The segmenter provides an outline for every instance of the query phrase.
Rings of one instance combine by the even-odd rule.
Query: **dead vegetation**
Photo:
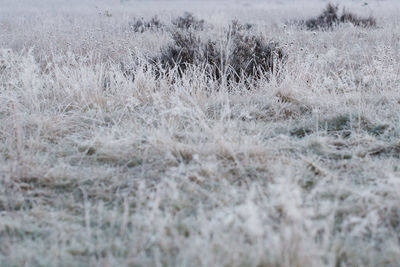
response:
[[[343,23],[350,23],[354,25],[355,26],[367,28],[374,27],[378,26],[376,20],[372,15],[368,17],[361,17],[357,15],[347,11],[344,8],[341,16],[340,17],[340,22]]]
[[[194,66],[204,68],[211,79],[220,81],[223,79],[229,82],[237,82],[245,81],[250,79],[255,80],[264,77],[268,79],[269,75],[278,73],[282,68],[287,58],[287,56],[278,43],[272,41],[268,41],[261,35],[256,35],[250,32],[248,26],[243,25],[234,20],[226,31],[226,38],[222,40],[212,39],[203,40],[195,31],[176,31],[172,33],[173,43],[162,49],[160,56],[152,60],[159,68],[161,72],[167,72],[172,69],[176,69],[180,75],[184,74],[187,69]]]
[[[176,71],[181,78],[187,70],[195,68],[205,69],[206,76],[214,81],[233,83],[248,82],[264,78],[269,79],[271,75],[279,75],[283,69],[285,63],[287,59],[287,55],[279,44],[271,40],[266,40],[261,33],[257,34],[251,31],[253,25],[248,23],[242,24],[237,21],[233,21],[225,30],[225,34],[223,38],[209,37],[204,37],[205,24],[204,20],[199,19],[189,12],[185,12],[182,16],[176,18],[171,21],[172,27],[166,27],[157,17],[153,17],[149,22],[142,19],[138,20],[131,25],[132,30],[138,33],[142,33],[149,30],[154,30],[163,29],[171,34],[172,42],[161,49],[159,55],[152,57],[149,61],[157,77],[164,75],[169,75]],[[121,69],[127,78],[134,80],[135,69],[126,65],[121,63]]]
[[[157,16],[155,16],[150,19],[151,20],[146,21],[144,18],[138,19],[137,19],[133,22],[131,22],[129,26],[130,26],[131,31],[135,32],[136,33],[143,33],[146,31],[151,31],[158,30],[166,26],[161,22]]]
[[[372,27],[377,27],[376,19],[372,15],[368,17],[361,17],[351,12],[346,10],[344,7],[341,15],[338,11],[340,6],[329,3],[326,7],[318,17],[309,19],[304,22],[305,25],[308,30],[331,30],[340,24],[345,23],[350,23],[354,25],[354,26],[367,28]]]
[[[204,28],[205,21],[196,17],[191,13],[186,11],[183,15],[172,20],[172,24],[178,29],[183,30],[190,30],[188,29],[197,30],[203,30]]]

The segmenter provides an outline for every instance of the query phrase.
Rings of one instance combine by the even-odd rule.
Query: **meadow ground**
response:
[[[377,28],[365,28],[346,23],[327,31],[307,30],[287,22],[317,16],[326,5],[326,1],[102,1],[20,1],[1,0],[0,19],[0,266],[400,266],[400,41],[399,4],[393,1],[342,1],[337,3],[360,15],[375,15]],[[159,74],[149,60],[156,57],[171,41],[172,21],[185,11],[189,11],[205,22],[201,37],[224,41],[232,19],[252,24],[251,31],[258,36],[277,42],[288,57],[278,73],[251,80],[229,83],[211,79],[202,65],[191,66],[184,74],[175,69]],[[134,31],[136,18],[151,19],[156,14],[164,27]],[[228,43],[220,42],[221,51],[229,50]]]

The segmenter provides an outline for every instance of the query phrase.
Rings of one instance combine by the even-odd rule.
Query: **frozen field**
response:
[[[105,1],[22,1],[0,0],[0,266],[300,266],[400,266],[400,16],[400,2],[386,0],[348,1],[333,2],[360,16],[374,15],[378,27],[365,28],[345,23],[326,31],[310,30],[289,22],[317,17],[327,5],[327,1],[166,1],[113,0]],[[221,51],[230,51],[231,44],[224,41],[234,20],[251,25],[250,34],[276,43],[286,56],[275,72],[253,79],[239,79],[235,82],[210,78],[205,64],[192,65],[183,73],[175,68],[159,73],[153,62],[173,41],[174,21],[186,11],[204,21],[204,29],[186,30],[201,36],[201,40],[215,40]],[[135,31],[135,20],[147,21],[156,15],[163,27]]]

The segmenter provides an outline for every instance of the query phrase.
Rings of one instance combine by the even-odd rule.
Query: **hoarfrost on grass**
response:
[[[316,15],[327,3],[320,1],[295,5],[258,2],[229,4],[215,1],[210,5],[195,3],[189,11],[201,22],[205,37],[223,40],[233,19],[253,25],[249,31],[264,40],[275,40],[288,56],[279,76],[273,74],[250,81],[226,83],[211,79],[201,66],[191,66],[184,74],[172,69],[166,75],[158,75],[149,59],[156,57],[170,42],[174,19],[184,14],[182,7],[171,8],[170,3],[125,1],[114,6],[99,2],[95,7],[88,1],[72,7],[52,8],[49,0],[30,4],[31,9],[6,1],[9,5],[0,11],[0,152],[0,266],[101,265],[180,266],[397,266],[400,262],[399,156],[400,151],[399,34],[396,2],[370,2],[365,7],[351,1],[343,1],[343,6],[367,17],[371,7],[379,25],[375,29],[342,25],[333,31],[310,31],[284,25],[288,19],[305,19]],[[130,30],[139,17],[144,24],[137,32]],[[147,27],[156,14],[161,28]]]

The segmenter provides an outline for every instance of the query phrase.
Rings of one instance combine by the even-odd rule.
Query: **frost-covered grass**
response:
[[[358,28],[345,24],[332,31],[306,31],[284,23],[292,19],[305,19],[319,14],[327,2],[237,2],[225,9],[225,2],[212,1],[208,4],[164,1],[115,1],[114,7],[95,1],[75,1],[74,8],[56,7],[55,1],[30,2],[4,0],[0,13],[0,266],[396,266],[400,265],[400,30],[397,15],[400,6],[393,1],[371,1],[367,7],[351,1],[341,3],[359,15],[369,15],[373,9],[379,27],[372,29]],[[132,31],[129,23],[142,16],[149,19],[155,15],[167,26],[186,9],[205,20],[208,36],[224,38],[224,30],[234,18],[254,24],[253,31],[279,43],[289,56],[281,75],[231,85],[209,79],[201,67],[193,67],[182,75],[174,69],[166,75],[155,75],[148,60],[172,41],[170,31],[161,29],[141,33]]]

